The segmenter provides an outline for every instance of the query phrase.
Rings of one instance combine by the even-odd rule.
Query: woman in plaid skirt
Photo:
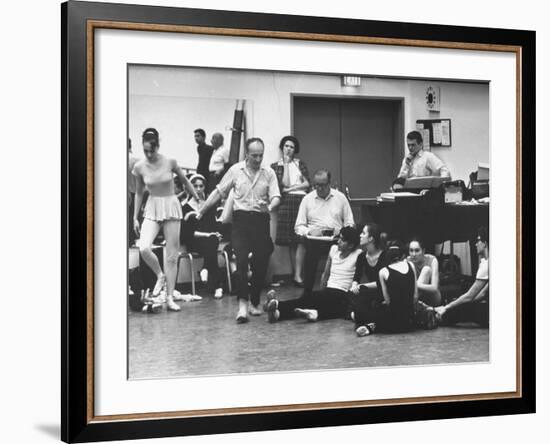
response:
[[[294,284],[303,287],[302,272],[305,254],[305,246],[299,242],[294,232],[294,227],[300,204],[303,198],[309,190],[310,186],[309,176],[307,168],[303,161],[294,156],[299,153],[300,147],[298,139],[289,135],[282,138],[279,146],[282,156],[281,160],[271,165],[276,174],[282,199],[279,207],[276,240],[276,245],[289,246],[290,261],[292,265]]]

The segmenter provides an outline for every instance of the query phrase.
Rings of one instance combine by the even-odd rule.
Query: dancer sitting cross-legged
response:
[[[306,293],[300,298],[284,301],[279,301],[276,296],[274,290],[268,292],[265,309],[268,314],[268,320],[272,323],[281,320],[293,318],[297,316],[303,317],[312,322],[325,319],[344,318],[349,317],[349,292],[356,269],[358,257],[362,254],[359,245],[359,233],[356,228],[347,226],[341,229],[337,244],[331,247],[324,271],[321,280],[321,290],[310,293]]]

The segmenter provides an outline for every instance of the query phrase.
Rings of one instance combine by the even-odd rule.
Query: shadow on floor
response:
[[[35,424],[35,429],[41,432],[45,435],[49,436],[57,440],[61,439],[60,438],[60,425],[58,424]]]

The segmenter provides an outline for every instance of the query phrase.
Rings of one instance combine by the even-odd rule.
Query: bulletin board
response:
[[[428,119],[424,120],[416,120],[416,128],[423,136],[424,148],[429,149],[432,147],[452,147],[451,128],[451,119]]]

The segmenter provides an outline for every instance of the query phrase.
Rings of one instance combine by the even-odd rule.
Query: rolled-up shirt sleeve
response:
[[[446,165],[442,162],[442,165],[439,170],[440,176],[442,177],[451,179],[451,175],[450,171]]]
[[[353,214],[349,201],[344,196],[343,211],[343,226],[355,226],[355,223]]]
[[[268,176],[269,180],[268,185],[268,193],[269,201],[273,201],[272,200],[277,197],[281,197],[277,179],[277,177],[274,171],[271,168],[264,170],[268,172]]]
[[[226,199],[235,182],[235,171],[232,166],[223,177],[220,183],[216,187],[216,188],[224,199]]]
[[[447,178],[452,178],[449,170],[442,160],[435,155],[431,155],[428,159],[428,167],[432,174],[438,172],[439,176]]]

